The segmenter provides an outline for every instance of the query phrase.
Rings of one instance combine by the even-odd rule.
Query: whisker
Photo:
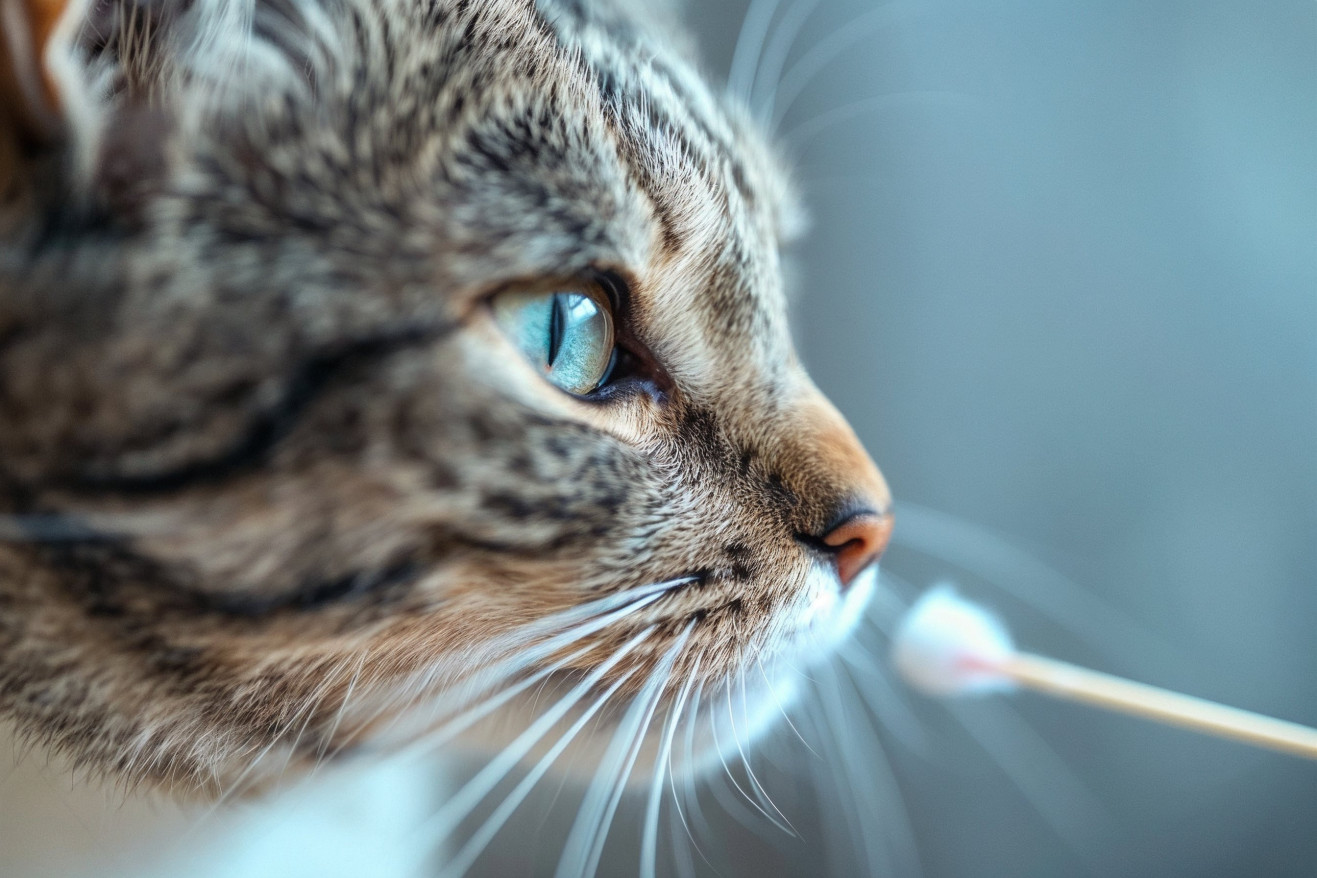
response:
[[[692,847],[716,875],[722,875],[698,844],[681,804],[683,796],[687,798],[688,802],[697,812],[707,835],[708,825],[699,809],[698,794],[694,784],[692,770],[684,772],[683,795],[679,796],[676,786],[671,751],[668,752],[668,775],[669,787],[673,796],[674,812],[685,832],[685,844],[682,849],[689,868],[689,874],[694,874],[695,865],[689,854]],[[700,683],[691,697],[691,709],[687,720],[688,732],[698,721],[698,693],[704,684]],[[676,822],[670,819],[670,823],[674,840],[676,839]]]
[[[641,723],[636,733],[633,748],[629,751],[624,767],[616,777],[612,795],[607,805],[602,819],[596,828],[588,862],[583,874],[585,878],[592,878],[596,873],[606,840],[608,831],[624,793],[626,784],[632,772],[658,704],[662,691],[670,679],[671,663],[663,671],[661,682],[652,692]]]
[[[440,875],[460,878],[470,867],[534,787],[584,727],[616,692],[633,674],[634,670],[626,672],[592,703],[504,799],[455,855],[445,863]]]
[[[867,840],[863,834],[864,828],[857,819],[855,812],[859,804],[853,791],[849,788],[850,778],[841,763],[849,761],[856,755],[848,752],[839,757],[837,751],[844,746],[834,732],[831,717],[826,716],[825,693],[816,689],[814,709],[803,712],[802,718],[820,738],[828,740],[828,746],[824,747],[826,762],[811,771],[818,803],[836,801],[841,819],[824,821],[821,827],[828,840],[828,848],[842,850],[849,849],[860,856],[865,862],[850,864],[851,870],[876,875],[894,874],[886,864],[877,869],[869,853]],[[874,782],[863,767],[856,766],[849,770],[858,770],[865,774],[865,784]],[[877,820],[878,814],[865,815],[870,820]],[[849,800],[843,800],[843,794],[849,794]]]
[[[728,76],[727,90],[730,95],[750,105],[756,73],[769,32],[781,0],[752,0],[744,18],[734,48]]]
[[[665,765],[670,767],[672,742],[687,699],[699,670],[701,657],[697,656],[679,693],[666,723],[655,761],[654,774],[651,781],[640,855],[640,871],[642,878],[654,878],[657,867],[657,837],[661,795],[663,788],[663,777]]]
[[[696,878],[696,868],[691,849],[692,841],[688,836],[681,833],[679,827],[685,824],[679,823],[678,815],[675,810],[668,813],[668,833],[674,868],[679,878]]]
[[[791,719],[789,713],[779,697],[775,687],[761,661],[757,659],[756,664],[780,713],[787,725],[809,752],[816,757],[820,756],[803,736]]]
[[[830,65],[848,48],[894,20],[900,15],[912,11],[915,7],[909,3],[888,2],[884,5],[856,17],[819,40],[780,76],[768,102],[770,131],[776,131],[786,115],[816,76]]]
[[[426,728],[425,736],[414,741],[407,751],[431,751],[551,673],[553,669],[540,669],[528,679],[515,683],[511,689],[489,694],[501,684],[577,642],[654,603],[669,591],[692,580],[684,578],[636,588],[582,605],[520,627],[496,640],[487,650],[496,653],[506,644],[510,652],[493,659],[490,664],[481,665],[478,659],[467,659],[477,666],[464,672],[441,691],[430,695],[430,707],[427,720],[413,720],[413,726],[420,721],[427,726],[438,716],[471,704],[481,697],[492,699],[492,704],[479,703],[469,709],[477,715],[462,715],[448,721],[438,729]],[[418,700],[423,696],[399,694],[387,700],[376,709],[369,722],[390,710]],[[424,672],[412,686],[413,690],[433,690],[436,685],[433,672]],[[551,632],[566,624],[574,626],[529,646],[522,645],[526,638]],[[444,731],[449,725],[455,725],[454,730]]]
[[[427,752],[434,751],[449,742],[476,723],[494,712],[525,691],[538,684],[543,684],[550,676],[572,666],[573,662],[581,658],[594,649],[594,645],[587,645],[486,698],[478,702],[427,734],[424,739],[418,742],[419,748]]]
[[[774,826],[783,832],[794,837],[796,832],[787,825],[783,824],[750,796],[735,778],[725,757],[722,742],[718,732],[717,718],[719,711],[710,711],[710,723],[714,741],[714,746],[724,770],[725,777],[745,801]],[[736,810],[746,815],[751,814],[737,804],[733,805],[732,802],[739,802],[733,796],[730,802],[718,795],[718,788],[711,785],[715,796],[727,811],[736,817]],[[760,831],[753,825],[756,821],[752,817],[748,823],[736,818],[750,829]],[[729,700],[729,717],[730,715],[730,698]]]
[[[592,670],[565,695],[543,713],[515,739],[484,766],[479,772],[451,797],[420,830],[442,838],[446,837],[459,825],[461,820],[483,799],[568,712],[579,701],[606,676],[609,671],[655,631],[651,625],[625,643],[618,651]]]
[[[684,749],[686,760],[686,768],[683,772],[683,796],[678,798],[675,786],[675,775],[669,762],[669,780],[678,812],[687,835],[696,851],[712,869],[713,865],[700,847],[685,813],[681,807],[681,798],[686,800],[691,819],[696,821],[696,830],[707,836],[711,834],[709,823],[705,817],[699,801],[699,795],[694,776],[695,758],[694,742],[700,716],[700,702],[704,687],[704,682],[700,681],[691,695],[691,707],[684,740]]]
[[[744,801],[751,801],[742,793],[738,796],[738,791],[725,773],[712,773],[705,781],[705,785],[712,794],[715,802],[725,815],[730,817],[741,826],[765,841],[772,840],[774,831],[787,832],[784,828],[768,820],[769,825],[765,825],[766,820],[761,818],[756,811],[745,806]]]
[[[831,685],[820,690],[823,711],[838,747],[833,759],[833,772],[839,777],[854,806],[847,810],[848,818],[857,814],[876,815],[887,814],[889,819],[882,822],[888,842],[886,849],[875,848],[873,834],[855,820],[849,820],[852,836],[863,852],[869,874],[919,875],[922,871],[907,810],[895,775],[879,738],[875,733],[864,748],[855,737],[858,727],[876,731],[870,723],[853,723],[842,697],[842,682],[852,682],[831,667]],[[855,777],[855,766],[864,766],[859,783]],[[888,793],[887,802],[883,801],[883,792]]]
[[[909,90],[883,94],[856,100],[817,114],[779,135],[778,140],[791,154],[799,153],[808,142],[834,125],[862,117],[870,112],[905,107],[924,109],[934,105],[939,105],[962,110],[968,109],[979,110],[981,104],[964,94],[940,90]]]
[[[974,703],[972,711],[949,701],[946,706],[976,743],[996,764],[1034,810],[1071,849],[1089,862],[1099,861],[1097,838],[1113,839],[1119,836],[1115,819],[1090,790],[1071,770],[1064,760],[1033,728],[1024,718],[1004,704],[985,701]]]
[[[185,831],[183,837],[187,838],[194,837],[213,819],[220,810],[245,789],[246,782],[257,770],[265,759],[275,748],[284,743],[284,736],[304,713],[308,722],[320,700],[313,694],[294,713],[278,732],[272,735],[270,739],[253,758],[247,761],[245,766],[235,779],[217,796]],[[327,678],[318,692],[326,688],[330,682]],[[304,720],[302,728],[306,729]],[[288,759],[292,758],[291,750]],[[156,759],[160,758],[158,753]]]
[[[799,834],[789,820],[771,799],[753,771],[736,726],[731,695],[730,685],[727,692],[728,717],[732,728],[733,739],[736,745],[751,788],[758,802],[766,808],[771,808],[786,826],[793,837],[799,837]],[[743,675],[739,679],[742,699],[743,717],[748,724],[748,712]]]
[[[317,766],[324,760],[327,752],[338,730],[343,716],[347,709],[354,691],[364,668],[369,652],[369,646],[360,650],[360,657],[356,668],[350,680],[339,707],[332,721],[323,738],[317,754]]]
[[[775,29],[761,56],[749,99],[757,118],[766,123],[772,110],[777,86],[791,50],[795,45],[803,26],[819,4],[819,0],[799,0],[790,6]],[[769,90],[767,96],[759,100],[760,91],[766,86]]]
[[[1130,645],[1142,653],[1172,667],[1184,668],[1187,660],[1179,648],[1146,629],[1061,572],[987,528],[928,507],[902,502],[900,510],[901,523],[892,536],[897,544],[969,572],[1035,612],[1040,612],[1104,653],[1115,631],[1122,635],[1115,641]]]
[[[915,715],[913,706],[902,690],[892,684],[892,674],[887,668],[879,664],[868,651],[860,652],[858,639],[839,654],[857,692],[874,718],[880,719],[883,725],[895,738],[912,751],[926,757],[936,750],[929,743],[924,728]]]
[[[645,685],[635,696],[619,724],[599,769],[582,802],[566,842],[554,878],[570,878],[574,875],[591,878],[596,872],[608,831],[643,743],[645,734],[671,675],[671,670],[693,627],[688,625],[680,638],[665,654]]]
[[[304,710],[305,718],[293,740],[287,746],[288,751],[285,760],[284,768],[280,773],[286,772],[292,761],[296,757],[299,745],[318,709],[328,696],[333,687],[339,680],[340,671],[351,661],[351,654],[343,656],[329,671],[323,673],[321,683],[314,693],[308,697]]]
[[[671,590],[694,581],[691,576],[630,589],[598,599],[527,624],[500,638],[499,642],[510,643],[515,651],[502,661],[511,664],[523,659],[526,665],[540,659],[528,656],[531,651],[522,645],[528,637],[558,631],[564,625],[579,625],[533,645],[536,654],[551,654],[581,638],[603,629],[617,621],[654,603]],[[487,670],[498,669],[497,664]]]

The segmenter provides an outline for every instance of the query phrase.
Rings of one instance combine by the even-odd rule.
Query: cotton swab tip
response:
[[[1004,662],[1015,655],[1015,649],[1006,627],[988,611],[962,598],[950,586],[942,585],[929,590],[910,609],[901,622],[893,639],[891,651],[893,663],[909,684],[930,694],[937,695],[979,694],[1014,689],[1016,684],[999,669]]]

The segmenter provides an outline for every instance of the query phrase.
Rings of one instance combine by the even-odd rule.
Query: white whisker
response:
[[[229,783],[228,787],[219,794],[184,832],[184,838],[197,836],[218,812],[244,790],[247,780],[255,774],[261,764],[272,751],[281,744],[285,743],[283,737],[305,713],[306,717],[302,729],[321,700],[313,693],[293,714],[280,730],[274,733],[269,741],[252,758],[245,760],[246,765],[236,778]],[[327,678],[316,693],[323,691],[331,681]],[[157,752],[156,760],[161,758]],[[291,749],[288,758],[292,757]]]
[[[769,121],[776,95],[777,87],[790,51],[794,46],[805,23],[819,4],[819,0],[797,0],[786,12],[773,33],[762,54],[749,99],[758,118],[765,123]],[[769,90],[767,96],[760,100],[759,94],[766,84]]]
[[[634,671],[627,671],[582,713],[569,728],[504,799],[479,828],[468,839],[459,851],[445,863],[440,875],[459,878],[467,871],[520,804],[587,723],[632,675]]]
[[[779,4],[780,0],[753,0],[744,18],[734,47],[727,88],[730,95],[748,105],[752,98],[752,93],[760,58]]]
[[[694,735],[700,721],[699,704],[704,682],[700,681],[691,693],[686,723],[687,728],[685,737],[686,769],[683,773],[682,794],[678,794],[671,749],[667,755],[669,787],[672,793],[674,808],[670,820],[675,851],[680,851],[683,856],[677,863],[679,872],[684,876],[695,874],[695,864],[690,855],[692,848],[715,875],[722,875],[698,843],[686,814],[686,810],[692,810],[692,818],[697,818],[705,836],[710,834],[709,826],[701,810],[694,778]],[[684,832],[683,845],[677,846],[678,839],[677,826],[678,820]],[[682,803],[684,798],[689,808],[683,810]]]
[[[674,868],[679,878],[695,878],[696,868],[691,848],[693,843],[689,836],[689,830],[684,836],[680,828],[685,823],[679,822],[678,814],[675,809],[668,813],[668,833],[670,845],[673,855]]]
[[[788,825],[781,822],[765,808],[758,803],[741,785],[736,779],[725,756],[725,750],[718,732],[717,718],[719,711],[711,711],[710,718],[710,724],[714,739],[714,746],[724,770],[725,775],[733,787],[748,804],[777,828],[793,837],[797,836],[795,830]],[[730,682],[727,686],[728,717],[731,719]],[[720,800],[726,809],[731,810],[726,801]],[[740,750],[740,741],[735,740],[738,750]],[[735,738],[735,727],[733,721],[733,735]],[[713,789],[717,796],[717,788]]]
[[[836,60],[845,50],[897,18],[898,14],[908,13],[913,7],[908,3],[890,2],[856,17],[819,40],[779,77],[769,103],[769,131],[776,131],[785,116],[814,78]]]
[[[340,671],[351,662],[351,654],[340,659],[331,670],[323,674],[321,682],[315,692],[308,698],[302,710],[305,716],[300,728],[290,744],[288,744],[284,767],[279,773],[284,774],[297,754],[301,740],[320,706],[328,696],[332,687],[338,683]]]
[[[644,735],[658,705],[663,691],[670,679],[671,669],[691,630],[689,625],[675,645],[669,649],[633,701],[620,722],[609,747],[578,811],[577,818],[570,831],[554,878],[592,878],[600,861],[607,833],[644,740]]]
[[[654,772],[651,782],[647,804],[640,856],[640,878],[654,878],[657,866],[657,835],[664,769],[670,762],[672,742],[686,701],[700,666],[700,659],[698,655],[685,682],[680,690],[664,729],[655,760]],[[692,621],[683,635],[683,641],[688,637],[694,623]]]
[[[683,777],[683,795],[679,798],[675,785],[675,776],[669,759],[669,781],[673,794],[677,812],[692,844],[705,862],[712,866],[707,857],[700,848],[686,814],[681,807],[681,801],[685,799],[691,819],[696,822],[696,830],[707,836],[710,832],[709,825],[700,806],[698,790],[695,781],[695,753],[694,740],[700,718],[700,702],[705,682],[700,681],[691,695],[691,706],[684,739],[685,769],[682,773]]]
[[[669,591],[691,580],[684,578],[631,589],[533,622],[504,635],[488,648],[497,656],[487,665],[476,659],[468,660],[475,665],[437,692],[433,672],[425,673],[412,686],[413,694],[399,694],[387,700],[376,709],[372,719],[423,697],[415,692],[429,693],[430,703],[427,719],[413,722],[432,723],[436,717],[467,707],[468,712],[447,720],[437,729],[427,728],[425,736],[417,739],[407,751],[432,751],[551,673],[553,668],[539,668],[529,679],[517,681],[511,688],[489,694],[500,685],[587,637],[653,604]],[[558,633],[529,646],[523,645],[527,638],[554,631]],[[566,630],[560,630],[563,625],[574,625]],[[508,653],[497,655],[506,646]]]
[[[783,719],[791,730],[810,753],[816,757],[820,756],[803,736],[791,719],[789,713],[779,697],[771,679],[761,661],[757,659],[756,664],[775,703]]]
[[[745,806],[745,802],[754,803],[731,782],[727,773],[710,773],[705,782],[715,801],[724,813],[746,829],[765,840],[772,839],[774,830],[786,832],[785,828],[778,825],[765,815],[762,819],[759,812]],[[765,825],[766,819],[769,825]]]
[[[448,800],[421,829],[440,838],[447,837],[474,807],[490,793],[493,789],[562,718],[578,702],[605,677],[608,672],[653,633],[652,625],[632,638],[615,653],[591,671],[573,688],[542,714],[515,739],[492,759],[469,781]]]
[[[342,718],[347,709],[354,691],[358,683],[369,653],[369,648],[363,648],[360,652],[360,658],[331,724],[323,736],[321,744],[317,754],[317,766],[323,761],[330,746],[340,726]]]
[[[842,683],[850,681],[833,669],[829,685],[819,690],[821,704],[836,747],[829,750],[833,757],[833,774],[840,779],[853,804],[845,810],[853,839],[863,853],[867,870],[871,874],[893,874],[917,876],[921,871],[913,830],[897,781],[879,738],[875,735],[863,747],[856,737],[859,728],[875,731],[870,723],[857,723],[848,713],[842,694]],[[880,823],[887,838],[887,846],[878,847],[871,829],[872,821],[881,815],[887,816]],[[863,825],[854,817],[861,814],[871,817]]]
[[[978,110],[981,106],[968,96],[959,93],[937,90],[909,90],[878,95],[853,101],[820,113],[780,134],[778,140],[791,152],[798,153],[808,142],[834,125],[862,117],[872,112],[903,107],[911,107],[922,109],[937,105],[963,110]]]
[[[858,694],[869,710],[897,740],[912,751],[925,756],[931,755],[935,748],[930,745],[924,728],[915,715],[913,707],[904,690],[892,685],[892,676],[889,670],[875,661],[868,650],[861,652],[858,639],[839,654]]]
[[[584,656],[594,649],[594,645],[587,645],[551,664],[543,667],[534,673],[499,691],[446,721],[440,726],[427,734],[423,741],[417,742],[427,751],[435,750],[452,740],[482,719],[490,715],[519,695],[538,684],[542,685],[550,676],[572,666],[573,662]]]
[[[1064,574],[989,529],[938,510],[903,502],[900,511],[902,526],[894,531],[893,539],[902,546],[968,571],[1033,611],[1042,613],[1100,650],[1113,641],[1113,633],[1119,633],[1118,641],[1171,667],[1186,667],[1184,653],[1158,635],[1150,632]]]
[[[735,722],[730,685],[727,692],[728,717],[732,728],[733,739],[736,744],[747,778],[755,797],[764,808],[771,809],[779,817],[793,837],[799,837],[799,834],[789,820],[771,799],[753,771]],[[739,679],[744,720],[748,726],[748,708],[746,704],[746,698],[744,676]]]
[[[1004,704],[985,701],[963,706],[949,701],[946,706],[983,751],[993,760],[1030,805],[1062,840],[1089,862],[1098,862],[1098,838],[1113,839],[1119,835],[1114,818],[1056,752],[1024,719]]]
[[[711,828],[701,809],[695,778],[694,766],[697,764],[695,756],[695,740],[700,712],[700,702],[704,692],[704,681],[701,681],[692,696],[692,705],[691,712],[693,721],[687,724],[684,746],[687,769],[683,774],[683,785],[690,805],[691,815],[696,821],[696,829],[707,836]]]

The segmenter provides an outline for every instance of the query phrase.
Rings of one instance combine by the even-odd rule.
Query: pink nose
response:
[[[834,550],[839,578],[844,586],[848,586],[861,571],[876,561],[888,545],[893,525],[891,516],[867,512],[852,516],[823,536],[822,541]]]

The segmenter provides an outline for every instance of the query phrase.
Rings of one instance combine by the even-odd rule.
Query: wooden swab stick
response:
[[[893,641],[893,662],[911,684],[933,694],[946,695],[1008,690],[1020,686],[1051,695],[1307,758],[1317,759],[1317,729],[1108,675],[1049,658],[1016,651],[1004,626],[986,611],[956,595],[951,589],[941,586],[924,595],[908,612]]]
[[[1102,673],[1032,654],[1017,653],[998,666],[998,671],[1022,686],[1057,697],[1064,698],[1258,746],[1317,760],[1317,729]]]

